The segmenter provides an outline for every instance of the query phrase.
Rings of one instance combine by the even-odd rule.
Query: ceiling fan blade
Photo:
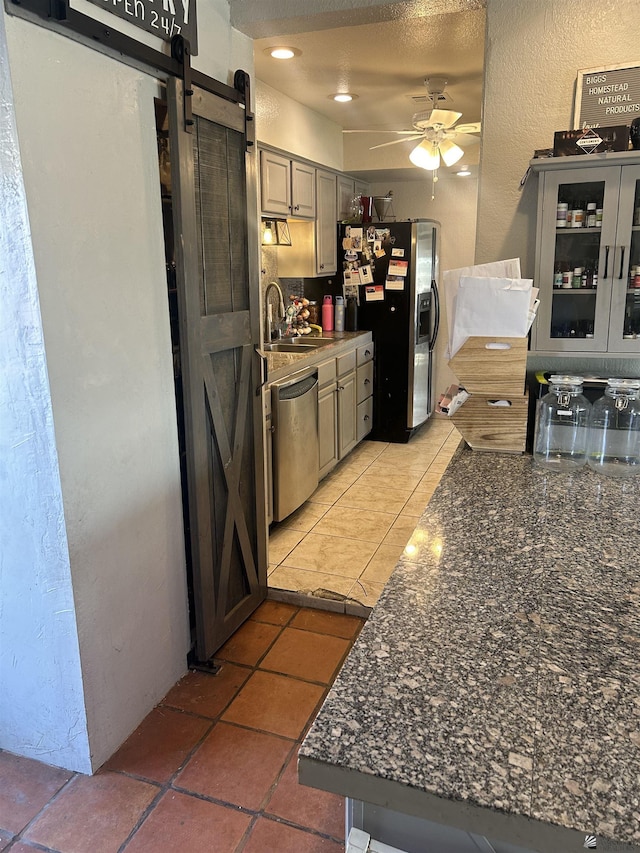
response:
[[[369,150],[374,150],[380,148],[385,147],[412,140],[422,138],[422,134],[415,134],[411,137],[406,137],[402,139],[394,140],[390,142],[380,144],[370,147]]]
[[[456,128],[454,128],[447,133],[447,137],[457,144],[472,147],[480,144],[480,136],[463,132],[459,133]]]
[[[472,134],[479,134],[481,131],[481,122],[472,122],[458,125],[453,129],[455,133]]]
[[[446,110],[433,109],[428,120],[430,126],[439,125],[446,129],[451,128],[462,115],[462,113]]]
[[[410,130],[394,130],[372,129],[344,129],[343,127],[342,132],[345,133],[366,133],[370,134],[375,133],[383,134],[381,133],[404,134],[409,134],[414,135],[418,132],[414,129]]]

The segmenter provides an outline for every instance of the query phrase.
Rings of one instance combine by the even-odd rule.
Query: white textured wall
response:
[[[42,313],[77,618],[93,769],[103,763],[185,670],[188,636],[180,478],[153,101],[157,81],[75,42],[13,17],[6,20],[20,142]]]
[[[633,0],[488,0],[483,125],[476,252],[477,263],[520,255],[524,274],[533,276],[534,264],[537,179],[531,179],[523,191],[517,186],[535,149],[552,147],[554,131],[572,128],[575,83],[578,70],[609,64],[622,64],[639,60],[640,3]]]
[[[460,178],[454,175],[443,173],[436,186],[435,199],[431,199],[432,183],[427,172],[424,177],[411,181],[371,184],[371,195],[386,195],[389,190],[393,190],[393,208],[397,220],[424,218],[437,220],[442,224],[439,256],[440,271],[469,265],[474,262],[474,249],[476,225],[477,181],[475,177]],[[448,342],[447,321],[442,298],[440,328],[435,351],[434,389],[436,396],[457,379],[449,368],[445,356],[445,350]]]
[[[256,132],[259,143],[275,147],[334,169],[341,171],[343,166],[342,128],[336,124],[258,80],[256,84]],[[305,95],[301,91],[301,99]]]
[[[0,748],[83,772],[91,771],[73,595],[40,311],[16,128],[4,28],[4,16],[0,14],[0,259],[0,487]]]

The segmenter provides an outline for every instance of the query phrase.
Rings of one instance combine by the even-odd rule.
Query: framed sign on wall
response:
[[[174,35],[181,35],[189,41],[191,55],[198,55],[196,12],[196,0],[88,0],[94,5],[98,6],[148,32],[166,41],[170,41]]]
[[[574,117],[574,129],[630,124],[633,119],[640,117],[640,61],[620,66],[604,66],[597,68],[580,70],[577,75]]]

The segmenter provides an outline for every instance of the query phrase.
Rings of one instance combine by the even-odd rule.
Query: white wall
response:
[[[477,262],[521,256],[524,275],[533,275],[534,263],[537,179],[530,179],[523,192],[518,186],[535,149],[552,147],[554,131],[572,128],[575,83],[578,70],[599,65],[633,63],[639,60],[640,3],[634,0],[488,0],[483,122],[476,257]]]
[[[159,92],[157,80],[70,39],[3,13],[16,105],[16,119],[30,221],[53,410],[54,446],[33,272],[28,266],[30,248],[27,236],[11,277],[24,277],[23,291],[12,315],[18,318],[17,340],[3,340],[2,356],[15,362],[16,381],[25,383],[9,434],[34,442],[30,406],[43,424],[31,458],[14,460],[1,484],[3,498],[15,494],[12,518],[20,518],[32,537],[17,567],[18,529],[2,558],[3,604],[26,603],[7,620],[2,612],[2,659],[29,636],[41,654],[31,659],[16,654],[9,691],[0,693],[0,747],[86,773],[102,765],[185,670],[189,643],[179,463],[153,100]],[[211,0],[201,5],[201,60],[196,64],[227,84],[238,67],[253,73],[251,41],[230,29],[228,0]],[[9,714],[25,714],[21,726],[12,733]],[[3,182],[0,192],[4,210],[6,196],[16,193]],[[22,698],[28,696],[32,711],[24,713]],[[3,119],[12,115],[3,98]],[[9,590],[3,586],[9,568]]]
[[[331,169],[341,171],[343,167],[342,131],[340,126],[258,80],[256,84],[256,134],[259,142],[324,165]]]
[[[435,199],[431,198],[432,192],[431,173],[427,173],[413,181],[375,183],[371,185],[371,194],[385,196],[391,189],[393,193],[393,209],[397,220],[424,218],[438,220],[441,224],[441,241],[439,253],[440,270],[456,268],[474,263],[474,249],[476,224],[477,180],[474,176],[462,178],[441,171],[441,176],[436,186]],[[448,341],[446,313],[442,297],[440,327],[435,352],[434,392],[438,395],[457,379],[447,365],[445,353]],[[418,176],[421,170],[415,169]]]
[[[13,100],[4,29],[4,17],[0,15],[0,259],[0,394],[0,449],[1,456],[0,501],[0,747],[77,770],[90,771],[88,740],[73,596],[40,311],[16,129],[13,117]]]

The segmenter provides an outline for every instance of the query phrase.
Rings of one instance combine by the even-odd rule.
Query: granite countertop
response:
[[[283,353],[266,351],[268,375],[268,383],[286,377],[297,370],[320,363],[329,358],[340,355],[344,351],[368,342],[372,340],[372,335],[371,331],[345,332],[334,332],[323,332],[322,338],[333,338],[333,343],[321,346],[316,349],[299,353]],[[286,337],[281,340],[286,343]]]
[[[598,835],[598,849],[639,849],[640,841],[640,504],[640,480],[604,479],[587,468],[566,476],[535,469],[531,457],[476,453],[463,446],[456,453],[300,750],[299,775],[304,783],[472,831],[533,850],[551,853],[581,849],[587,833]]]

